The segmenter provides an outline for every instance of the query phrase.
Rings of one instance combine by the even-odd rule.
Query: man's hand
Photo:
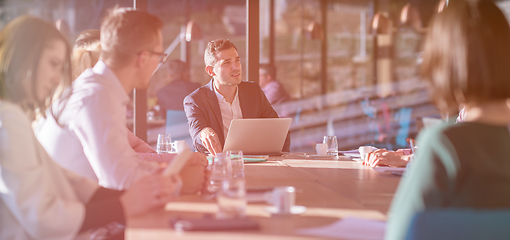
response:
[[[186,165],[200,165],[206,167],[208,166],[208,161],[206,155],[198,152],[193,152],[187,162]]]
[[[222,147],[220,142],[218,136],[212,128],[208,127],[201,130],[200,135],[200,139],[202,143],[207,149],[211,154],[216,155],[216,153],[221,153],[222,151]]]
[[[181,190],[181,194],[194,194],[203,189],[207,179],[206,170],[208,164],[207,159],[205,155],[201,153],[192,153],[190,158],[184,167],[179,174],[183,182],[183,186]]]

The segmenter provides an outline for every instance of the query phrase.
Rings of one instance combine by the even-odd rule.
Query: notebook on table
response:
[[[224,151],[235,150],[241,150],[246,155],[281,155],[283,146],[292,120],[291,118],[257,118],[253,119],[233,119],[230,126],[225,142]]]

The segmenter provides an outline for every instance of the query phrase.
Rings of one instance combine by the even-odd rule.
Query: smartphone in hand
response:
[[[173,175],[179,173],[186,163],[190,157],[192,153],[188,147],[184,146],[183,150],[171,161],[165,169],[164,169],[162,175],[167,176]]]

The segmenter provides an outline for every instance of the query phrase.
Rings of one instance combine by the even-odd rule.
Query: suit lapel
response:
[[[241,82],[238,86],[238,94],[240,105],[240,106],[242,113],[244,119],[248,118],[252,118],[256,117],[251,115],[254,111],[254,109],[250,109],[254,106],[250,103],[255,100],[250,96],[250,92],[245,88],[247,84],[242,84],[245,82]]]
[[[220,109],[218,100],[214,90],[213,81],[212,79],[207,85],[207,86],[210,91],[207,92],[208,102],[209,106],[213,113],[219,126],[220,126],[219,132],[217,132],[219,139],[223,145],[225,141],[225,137],[223,131],[223,123],[221,113],[221,109]],[[211,127],[215,124],[211,123]]]

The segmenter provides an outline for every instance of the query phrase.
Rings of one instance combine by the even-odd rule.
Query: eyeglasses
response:
[[[166,53],[158,52],[150,50],[145,50],[148,52],[152,54],[160,56],[159,57],[159,62],[162,63],[166,61],[168,55]]]

